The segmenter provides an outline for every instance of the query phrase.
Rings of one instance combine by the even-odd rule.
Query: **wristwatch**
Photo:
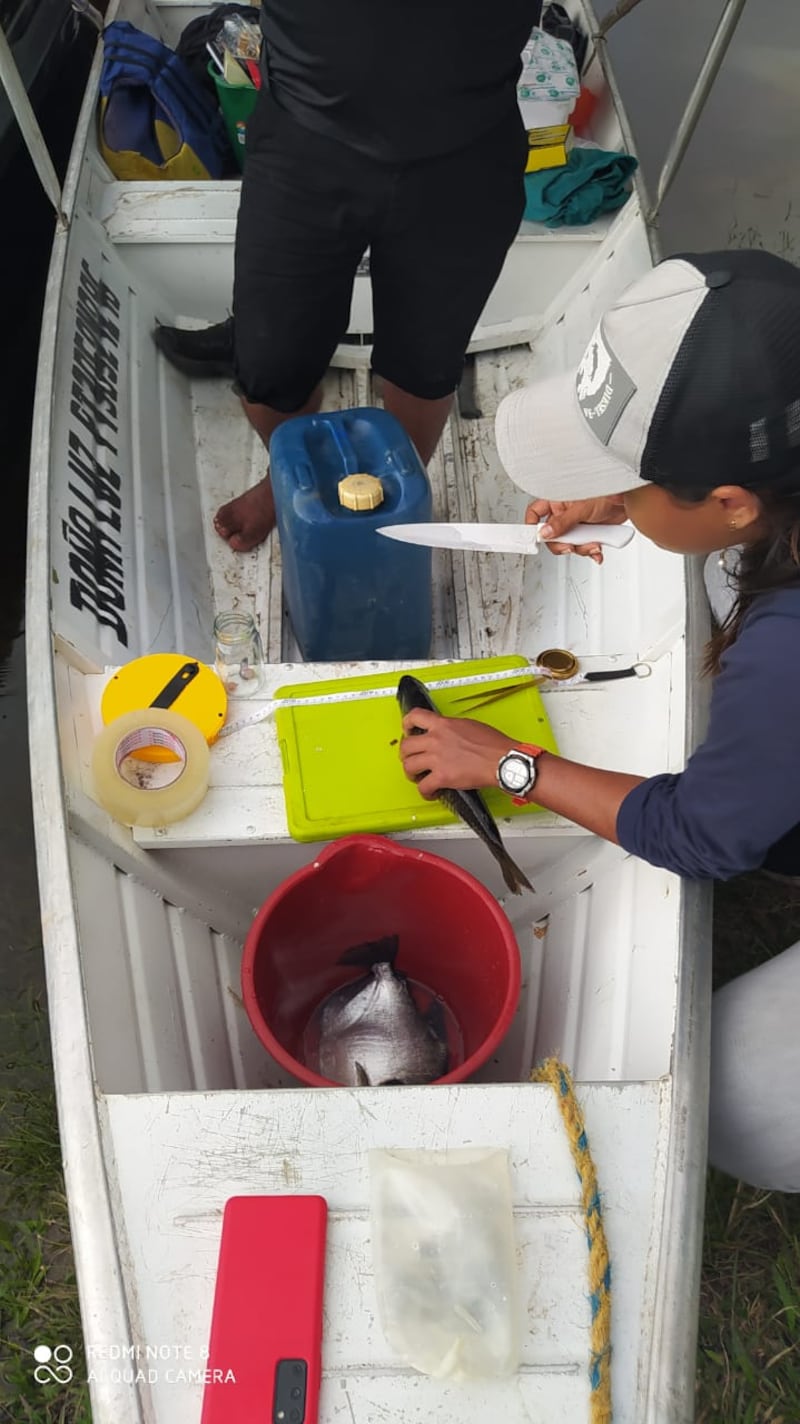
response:
[[[516,805],[526,804],[528,796],[535,784],[537,777],[536,759],[542,752],[542,748],[527,744],[521,744],[514,747],[499,760],[497,771],[497,781],[500,788],[509,794]]]

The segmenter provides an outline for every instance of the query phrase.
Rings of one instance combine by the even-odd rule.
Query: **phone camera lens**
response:
[[[295,1399],[299,1399],[301,1396],[301,1389],[295,1386],[291,1390],[291,1398]]]

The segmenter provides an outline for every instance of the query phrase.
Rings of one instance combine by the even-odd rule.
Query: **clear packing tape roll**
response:
[[[91,757],[95,799],[114,819],[127,826],[164,827],[184,819],[200,805],[208,789],[210,753],[206,738],[197,726],[179,713],[166,709],[145,708],[124,714],[108,724],[96,739]],[[160,748],[171,759],[157,762],[136,755],[153,747]]]

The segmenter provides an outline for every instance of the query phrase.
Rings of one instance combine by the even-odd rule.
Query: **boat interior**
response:
[[[38,828],[55,1049],[87,1339],[107,1339],[113,1327],[144,1340],[206,1340],[222,1201],[238,1192],[319,1190],[333,1216],[325,1330],[326,1418],[371,1424],[377,1416],[450,1422],[496,1416],[571,1421],[587,1416],[585,1232],[574,1168],[551,1089],[528,1083],[538,1061],[557,1054],[578,1080],[605,1195],[620,1329],[615,1338],[615,1417],[635,1424],[673,1416],[647,1412],[660,1367],[652,1351],[663,1322],[653,1304],[678,1257],[662,1249],[683,1202],[667,1186],[671,1161],[687,1167],[674,1127],[671,1085],[680,999],[686,992],[684,902],[673,878],[545,811],[502,821],[502,836],[536,893],[510,896],[488,851],[464,826],[431,827],[397,836],[469,870],[500,900],[518,937],[523,989],[511,1031],[470,1084],[443,1087],[316,1090],[300,1087],[264,1050],[246,1018],[240,987],[241,948],[256,909],[285,878],[312,861],[321,846],[293,840],[288,831],[278,740],[270,717],[212,746],[209,790],[195,813],[165,828],[122,827],[96,802],[90,765],[104,686],[119,666],[149,652],[179,652],[212,663],[214,615],[233,608],[254,615],[268,662],[265,700],[278,687],[393,666],[302,664],[283,603],[278,536],[248,555],[233,554],[212,529],[214,509],[263,476],[267,456],[227,382],[189,380],[166,363],[153,342],[155,323],[201,325],[226,317],[231,295],[238,183],[118,183],[98,154],[92,85],[83,112],[86,148],[72,176],[74,202],[53,344],[46,468],[33,469],[33,540],[46,538],[57,718],[70,866],[55,904],[46,887],[57,857]],[[639,666],[640,677],[543,689],[542,700],[560,751],[573,759],[645,775],[682,766],[687,742],[687,590],[684,563],[637,538],[604,560],[436,551],[432,659],[446,661],[570,649],[584,671]],[[361,1294],[370,1270],[366,1151],[403,1140],[420,1147],[488,1142],[511,1149],[527,1326],[519,1377],[469,1395],[398,1369]],[[430,470],[436,520],[518,521],[527,501],[500,467],[492,433],[497,404],[508,391],[578,363],[603,309],[652,262],[639,187],[618,213],[582,229],[523,226],[472,340],[477,419],[454,411]],[[325,382],[324,409],[379,404],[369,367],[371,312],[367,271],[357,277],[349,328]],[[159,1383],[131,1397],[105,1381],[106,1419],[191,1424],[200,1388],[182,1395]],[[172,44],[201,5],[131,0],[123,15]],[[630,147],[611,84],[593,134],[606,149]],[[89,347],[98,388],[92,403],[75,374]],[[90,1092],[83,1094],[82,1015],[89,1056]],[[358,776],[358,745],[342,749]]]
[[[302,665],[282,601],[278,536],[249,555],[233,554],[212,529],[216,507],[263,476],[267,457],[228,382],[189,380],[168,366],[151,339],[155,323],[199,324],[222,318],[229,307],[238,184],[120,183],[99,157],[92,128],[80,177],[59,341],[66,371],[75,360],[86,310],[98,311],[113,384],[113,428],[88,431],[65,380],[54,401],[54,459],[67,459],[72,480],[53,479],[51,528],[59,710],[77,883],[93,890],[78,910],[97,1085],[105,1093],[278,1086],[285,1079],[254,1038],[238,1000],[239,946],[255,909],[284,877],[314,855],[287,835],[277,743],[269,720],[220,742],[212,749],[210,790],[202,806],[186,820],[162,829],[116,827],[91,798],[91,746],[100,724],[99,696],[111,669],[145,652],[176,651],[211,662],[214,615],[223,608],[253,612],[260,628],[272,686],[331,676],[330,665]],[[557,1048],[583,1080],[653,1080],[669,1072],[679,923],[664,876],[551,814],[539,813],[502,826],[509,847],[537,887],[537,896],[509,897],[485,849],[463,827],[414,832],[422,844],[473,871],[501,898],[518,934],[526,980],[515,1027],[481,1078],[503,1082],[526,1080],[534,1061]],[[587,560],[435,551],[433,659],[451,660],[519,653],[533,659],[546,646],[571,649],[584,669],[644,665],[645,677],[547,691],[544,703],[562,753],[600,765],[647,774],[680,764],[683,748],[685,591],[682,563],[637,539],[623,551],[609,550],[602,569]],[[493,416],[504,393],[578,359],[603,306],[650,262],[636,192],[621,213],[589,230],[524,229],[479,327],[473,362],[479,419],[464,419],[456,406],[430,471],[437,520],[521,520],[526,500],[500,467],[493,440]],[[74,588],[85,524],[73,490],[93,460],[118,476],[122,504],[100,524],[94,586]],[[379,403],[368,364],[368,344],[342,345],[325,384],[325,409]],[[200,7],[136,2],[136,20],[172,42]],[[367,277],[358,281],[349,331],[371,331]],[[613,106],[606,112],[604,144],[621,147],[623,138]],[[647,939],[619,931],[622,923],[648,926]],[[516,328],[505,340],[500,333],[506,319]],[[124,926],[109,943],[109,924]]]

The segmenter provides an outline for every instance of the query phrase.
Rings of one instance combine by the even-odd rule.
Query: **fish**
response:
[[[356,981],[334,992],[324,1003],[320,1012],[318,1060],[320,1073],[329,1080],[350,1086],[407,1085],[429,1083],[447,1073],[448,1055],[443,1005],[435,999],[425,1015],[416,1006],[407,978],[394,968],[398,952],[398,936],[390,936],[349,949],[339,960],[340,964],[364,966],[368,972]]]
[[[522,893],[523,888],[535,893],[531,883],[506,850],[497,826],[483,798],[477,789],[465,791],[443,788],[436,796],[483,841],[499,865],[507,888],[514,894]],[[426,687],[416,678],[407,674],[400,678],[397,691],[397,697],[403,716],[414,710],[421,709],[438,712]],[[414,728],[412,735],[425,735],[422,728]]]

